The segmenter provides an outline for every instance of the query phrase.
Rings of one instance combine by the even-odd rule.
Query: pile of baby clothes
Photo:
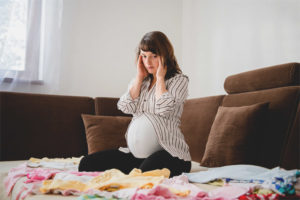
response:
[[[229,166],[210,168],[206,171],[191,173],[186,174],[191,182],[199,183],[203,183],[215,185],[219,185],[223,187],[234,186],[243,187],[248,189],[248,192],[240,196],[238,199],[244,200],[253,199],[278,199],[291,198],[300,199],[300,196],[297,196],[294,185],[297,183],[297,179],[300,175],[300,171],[295,169],[296,170],[285,170],[278,167],[271,169],[266,168],[252,165],[229,165]]]

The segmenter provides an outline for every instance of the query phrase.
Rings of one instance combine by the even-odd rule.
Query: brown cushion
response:
[[[131,120],[131,117],[115,116],[99,116],[82,114],[82,117],[84,124],[86,132],[86,136],[88,147],[88,152],[89,154],[104,150],[111,149],[115,149],[121,146],[126,146],[126,142],[125,135],[127,128]]]
[[[224,95],[216,96],[198,98],[190,99],[186,100],[183,111],[181,119],[181,123],[180,127],[187,143],[189,146],[189,150],[193,161],[200,162],[204,154],[205,148],[210,130],[212,125],[219,106],[220,106],[223,99]]]
[[[266,130],[263,135],[259,138],[262,144],[259,155],[261,161],[260,166],[268,168],[273,168],[279,166],[290,169],[300,168],[299,158],[297,156],[297,152],[300,152],[299,143],[300,142],[290,143],[287,142],[298,138],[293,137],[290,131],[294,122],[295,112],[296,112],[300,97],[300,86],[290,86],[288,87],[284,87],[265,90],[228,95],[224,96],[221,106],[230,107],[235,107],[247,105],[252,105],[261,102],[269,102],[269,105],[266,120]],[[288,152],[292,153],[289,157],[285,157],[285,151],[290,148],[297,149],[296,152],[292,150]],[[285,162],[287,158],[292,158],[293,167]],[[298,129],[297,134],[300,133]],[[290,145],[296,145],[294,147]]]
[[[256,142],[254,139],[259,140],[258,136],[261,136],[264,130],[263,125],[266,112],[268,107],[268,103],[260,103],[252,105],[237,107],[226,107],[220,106],[218,110],[209,135],[208,140],[203,158],[201,162],[201,166],[212,167],[217,167],[226,165],[241,164],[256,164],[256,160],[255,157],[257,153]]]

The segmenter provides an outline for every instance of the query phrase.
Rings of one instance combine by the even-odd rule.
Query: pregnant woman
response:
[[[125,113],[134,115],[125,135],[127,142],[128,148],[122,148],[103,151],[88,155],[82,158],[79,167],[79,171],[102,171],[114,168],[118,169],[125,173],[129,173],[134,168],[138,168],[143,171],[166,168],[170,170],[172,176],[179,175],[183,172],[189,172],[191,168],[191,159],[188,146],[179,127],[184,102],[188,94],[188,77],[181,72],[175,57],[173,48],[169,40],[166,35],[158,31],[154,31],[144,35],[137,49],[137,72],[136,76],[130,83],[127,91],[120,99],[117,104],[118,108]]]

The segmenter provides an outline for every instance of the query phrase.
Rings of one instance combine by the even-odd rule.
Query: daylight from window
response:
[[[27,12],[28,0],[0,0],[0,61],[0,70],[25,70],[25,58],[26,36],[26,28]]]

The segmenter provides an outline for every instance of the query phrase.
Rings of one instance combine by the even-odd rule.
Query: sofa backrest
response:
[[[300,167],[299,159],[300,131],[299,127],[300,121],[300,109],[299,105],[300,91],[299,81],[300,63],[288,63],[254,70],[234,75],[227,77],[223,86],[229,95],[214,96],[202,98],[188,99],[185,103],[182,118],[181,129],[190,148],[192,159],[201,163],[202,158],[206,147],[207,140],[219,106],[230,107],[236,107],[250,105],[263,102],[269,102],[269,107],[267,116],[265,120],[265,128],[264,135],[257,139],[257,143],[254,148],[259,148],[259,157],[257,163],[262,166],[269,167],[281,166],[290,169]]]
[[[230,76],[225,81],[224,86],[228,94],[201,98],[189,99],[185,102],[182,118],[181,129],[190,148],[191,156],[194,161],[201,162],[205,149],[207,140],[219,106],[240,106],[249,105],[261,102],[269,102],[269,110],[266,122],[265,134],[258,139],[262,141],[259,154],[262,166],[269,167],[279,166],[289,169],[300,168],[300,153],[299,149],[300,139],[300,105],[299,101],[300,97],[299,75],[300,69],[299,63],[289,63],[287,64],[263,68]],[[93,114],[111,116],[127,116],[117,109],[118,98],[100,97],[95,98],[52,95],[31,94],[8,92],[0,92],[0,160],[14,160],[27,159],[31,157],[61,157],[80,156],[87,153],[87,146],[83,122],[80,114]]]
[[[299,122],[300,76],[300,63],[288,63],[286,64],[278,65],[250,71],[230,76],[225,80],[224,87],[228,94],[224,97],[221,105],[227,107],[249,105],[262,102],[269,102],[269,107],[267,117],[265,120],[265,130],[263,135],[257,139],[257,144],[256,148],[259,148],[259,155],[260,165],[270,168],[277,166],[283,167],[287,169],[296,168],[300,168],[299,157],[299,136],[300,132],[299,127],[300,120]]]
[[[0,143],[0,160],[15,160],[28,159],[31,157],[36,157],[40,158],[45,157],[63,157],[80,156],[87,153],[87,147],[84,126],[81,118],[81,114],[94,114],[94,102],[93,98],[85,97],[80,97],[53,95],[32,94],[8,92],[0,92]]]
[[[281,166],[288,169],[296,168],[300,168],[299,158],[300,158],[299,148],[300,140],[299,134],[300,114],[299,100],[300,96],[299,75],[300,67],[299,63],[290,63],[286,64],[262,68],[230,76],[225,80],[224,87],[229,95],[223,95],[200,98],[188,99],[185,103],[182,115],[180,127],[190,148],[192,159],[195,161],[201,162],[203,156],[205,151],[207,140],[219,106],[232,107],[249,105],[262,102],[269,102],[269,108],[267,117],[265,134],[261,138],[257,138],[261,143],[259,158],[261,166],[269,167]],[[116,104],[118,100],[117,98],[108,98],[100,97],[95,99],[96,107],[96,114],[113,116],[118,115],[125,116],[117,108]]]
[[[95,111],[96,115],[111,116],[131,116],[133,115],[126,114],[121,111],[117,108],[117,103],[119,99],[120,98],[106,97],[96,97],[95,100]]]

